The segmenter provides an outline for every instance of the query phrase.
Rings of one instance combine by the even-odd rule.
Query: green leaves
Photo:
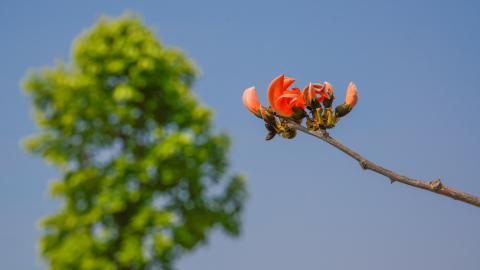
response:
[[[40,128],[39,133],[25,140],[24,145],[27,151],[41,156],[59,168],[61,178],[50,185],[50,195],[64,199],[65,204],[58,212],[46,218],[42,223],[45,232],[39,249],[52,269],[148,269],[159,267],[170,270],[178,257],[206,241],[210,230],[218,226],[233,235],[239,234],[240,216],[246,196],[245,186],[241,176],[227,175],[229,139],[225,134],[212,134],[211,129],[211,110],[199,103],[189,90],[196,73],[195,68],[180,50],[163,47],[149,29],[137,18],[128,16],[117,19],[102,18],[94,27],[80,36],[74,44],[72,62],[29,73],[23,85],[33,104],[35,119]]]
[[[142,101],[143,99],[143,95],[132,87],[127,85],[118,85],[113,91],[113,99],[119,102],[126,101]]]

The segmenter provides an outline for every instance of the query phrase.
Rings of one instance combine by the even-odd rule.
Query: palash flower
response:
[[[306,87],[304,88],[303,95],[304,101],[306,105],[311,107],[314,106],[318,106],[325,98],[330,99],[331,97],[332,96],[328,94],[326,90],[325,84],[317,83],[311,83]],[[332,93],[333,95],[333,90]],[[318,97],[316,96],[319,95]]]
[[[333,110],[332,105],[335,98],[333,86],[329,82],[319,83],[311,83],[302,91],[298,88],[289,88],[296,80],[288,77],[282,74],[272,80],[267,90],[267,97],[270,104],[268,108],[262,106],[258,99],[255,87],[250,87],[244,90],[242,97],[243,104],[249,111],[259,118],[263,119],[268,132],[266,139],[270,140],[277,134],[281,134],[282,137],[290,139],[295,137],[296,130],[290,126],[288,120],[292,120],[298,124],[301,124],[303,119],[307,118],[306,123],[307,129],[314,131],[320,129],[325,130],[335,127],[339,120],[350,112],[356,105],[358,101],[358,93],[356,85],[351,81],[348,86],[345,101]],[[310,113],[305,112],[306,107]]]
[[[282,116],[287,117],[292,117],[295,113],[295,111],[303,110],[305,108],[305,104],[303,96],[299,88],[293,88],[292,90],[288,90],[295,80],[292,78],[285,77],[283,74],[273,80],[270,84],[267,91],[267,96],[270,104],[273,110]]]
[[[262,108],[259,101],[257,96],[255,87],[252,87],[245,89],[242,96],[242,100],[245,107],[251,112],[255,115],[260,118],[262,118],[261,114]]]

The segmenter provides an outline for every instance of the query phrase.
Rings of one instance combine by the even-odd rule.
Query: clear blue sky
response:
[[[59,202],[50,200],[46,194],[48,183],[57,173],[38,158],[29,156],[20,149],[19,140],[36,131],[27,98],[21,94],[19,83],[29,68],[52,65],[56,59],[68,59],[72,40],[103,14],[117,16],[128,10],[139,14],[165,44],[183,48],[203,71],[193,90],[203,101],[216,111],[215,126],[233,136],[232,168],[247,174],[251,196],[246,209],[242,237],[234,240],[216,232],[208,245],[183,258],[178,265],[181,270],[214,269],[273,269],[280,270],[303,269],[453,269],[480,270],[480,209],[440,196],[397,184],[392,185],[383,177],[361,170],[355,162],[324,143],[303,135],[292,141],[276,139],[270,142],[264,142],[263,124],[243,109],[240,98],[244,88],[256,85],[262,101],[266,101],[264,91],[270,80],[282,72],[298,79],[296,86],[302,86],[310,81],[330,81],[336,89],[337,97],[342,100],[347,82],[354,81],[359,86],[360,98],[357,108],[331,134],[372,160],[406,175],[430,180],[439,177],[447,184],[480,195],[479,161],[480,143],[480,3],[475,1],[243,1],[31,1],[0,1],[0,263],[1,269],[46,269],[37,256],[36,242],[41,233],[36,224],[40,217],[55,211]]]

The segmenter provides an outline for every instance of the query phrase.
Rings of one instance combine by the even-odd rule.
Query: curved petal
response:
[[[288,87],[290,87],[295,81],[295,79],[294,78],[286,77],[284,78],[283,89],[284,91],[288,89]]]
[[[297,98],[293,98],[289,103],[289,106],[291,106],[293,110],[293,107],[298,107],[304,109],[305,109],[305,103],[303,102],[303,98],[301,97],[295,97]]]
[[[292,88],[291,91],[288,92],[291,92],[297,95],[301,94],[301,90],[300,89],[295,87],[296,88]]]
[[[333,86],[328,82],[324,82],[324,91],[326,95],[327,98],[329,99],[333,96],[334,92]]]
[[[305,100],[303,95],[300,89],[298,88],[293,88],[292,91],[296,96],[294,99],[295,100],[294,105],[295,106],[297,106],[303,109],[305,109]]]
[[[303,95],[304,100],[310,107],[312,104],[312,103],[315,99],[317,94],[312,84],[310,82],[308,86],[304,88]]]
[[[297,97],[297,94],[295,93],[285,93],[281,95],[277,98],[276,102],[277,100],[278,102],[278,100],[283,98],[287,98],[291,99]],[[292,91],[287,91],[290,92]]]
[[[275,103],[278,98],[283,92],[284,79],[285,77],[283,74],[272,80],[267,90],[267,97],[270,104],[275,111]]]
[[[244,90],[242,97],[242,100],[244,105],[247,109],[258,117],[262,117],[261,116],[260,110],[261,106],[257,96],[255,87],[251,87]]]
[[[293,112],[292,107],[290,104],[289,106],[290,100],[286,99],[280,99],[276,104],[276,106],[275,111],[282,116],[287,117],[289,117],[293,115]]]
[[[345,103],[352,107],[352,108],[357,104],[358,98],[358,93],[357,86],[352,82],[350,82],[347,88],[346,98],[345,99]]]
[[[327,94],[325,85],[320,83],[311,83],[313,89],[312,91],[316,92],[314,93],[320,95],[319,99],[318,97],[319,103],[321,99],[323,101],[324,98],[330,98],[330,95]]]

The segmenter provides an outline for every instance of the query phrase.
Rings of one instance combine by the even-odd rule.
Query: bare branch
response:
[[[410,186],[423,189],[467,203],[475,206],[480,207],[480,198],[476,196],[454,189],[445,185],[438,179],[428,182],[407,177],[399,174],[376,164],[368,160],[356,152],[329,136],[327,132],[323,130],[316,131],[312,131],[293,121],[288,120],[288,124],[290,127],[315,137],[324,141],[331,145],[358,161],[361,167],[366,170],[370,170],[385,176],[390,179],[391,182],[400,182]]]

